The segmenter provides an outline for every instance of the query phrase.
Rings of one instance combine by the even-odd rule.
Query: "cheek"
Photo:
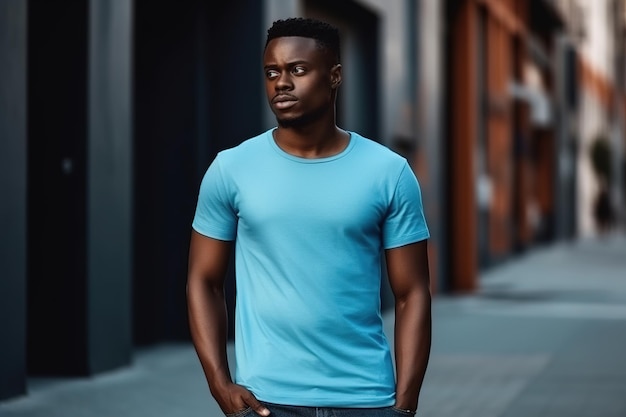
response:
[[[309,97],[309,101],[320,102],[324,102],[328,101],[331,97],[331,89],[329,84],[321,81],[316,83],[312,83],[306,87],[307,95]]]

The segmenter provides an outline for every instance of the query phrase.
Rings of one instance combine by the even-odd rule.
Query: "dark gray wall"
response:
[[[0,2],[0,194],[2,198],[0,205],[0,228],[2,235],[0,242],[0,330],[0,343],[2,354],[0,354],[0,399],[25,393],[25,379],[26,359],[25,355],[26,329],[26,65],[27,13],[26,2],[19,0],[5,0]]]
[[[87,333],[89,372],[98,372],[127,364],[131,361],[132,339],[131,289],[132,285],[132,101],[132,2],[125,0],[89,0],[88,86],[89,96],[87,163],[87,277]]]
[[[81,0],[30,0],[28,10],[28,176],[28,328],[27,358],[29,373],[55,375],[87,375],[129,364],[132,349],[131,324],[132,245],[131,168],[132,151],[131,128],[131,3],[123,0],[113,2]]]

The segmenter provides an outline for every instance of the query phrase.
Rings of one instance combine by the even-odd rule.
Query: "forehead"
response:
[[[264,64],[285,62],[308,61],[315,61],[324,58],[323,49],[319,47],[316,40],[312,38],[292,36],[294,37],[281,37],[273,39],[268,43],[264,53]]]

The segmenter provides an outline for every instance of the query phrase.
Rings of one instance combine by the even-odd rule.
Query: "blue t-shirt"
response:
[[[380,407],[393,405],[395,396],[395,380],[389,344],[384,334],[380,308],[381,251],[427,239],[429,232],[425,221],[418,182],[406,160],[382,145],[351,132],[348,147],[338,155],[317,159],[300,158],[284,152],[275,142],[270,130],[233,148],[220,152],[208,169],[201,184],[193,228],[201,234],[219,240],[235,240],[236,302],[235,324],[236,382],[246,387],[261,401],[299,406]]]

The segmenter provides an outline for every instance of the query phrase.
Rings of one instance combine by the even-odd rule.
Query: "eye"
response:
[[[302,66],[295,66],[292,71],[294,74],[299,75],[303,74],[306,72],[306,68]]]
[[[268,79],[273,79],[278,77],[279,76],[279,72],[275,70],[267,70],[265,74]]]

